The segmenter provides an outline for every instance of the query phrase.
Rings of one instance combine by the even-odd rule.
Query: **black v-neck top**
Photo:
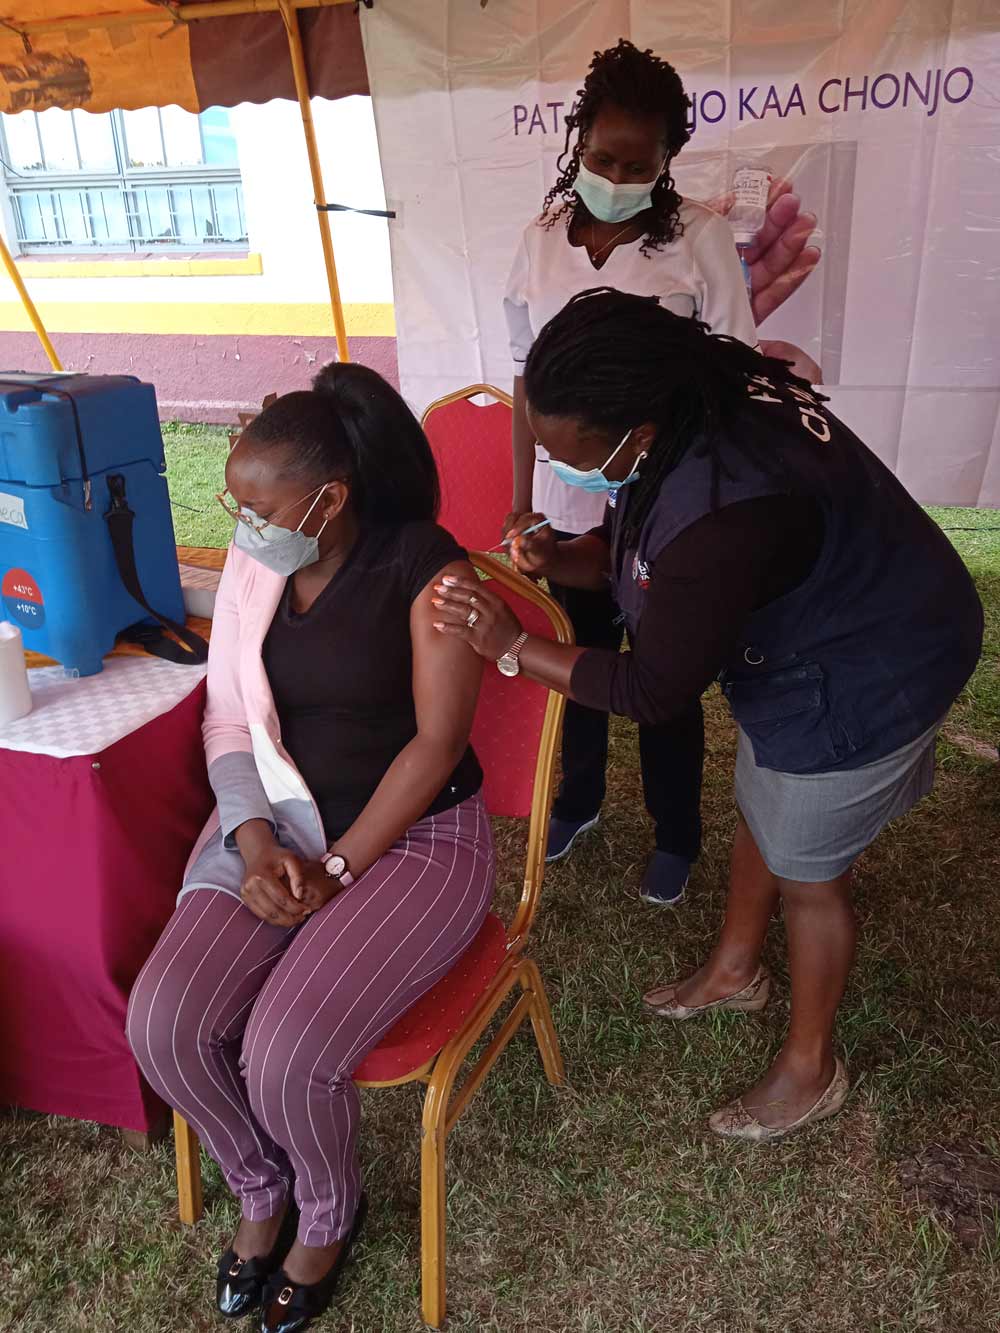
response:
[[[297,615],[291,608],[292,579],[287,585],[263,645],[263,660],[277,709],[283,744],[316,800],[330,843],[343,835],[359,815],[396,757],[417,734],[412,685],[411,603],[449,563],[466,558],[466,553],[445,530],[430,521],[364,530],[342,566],[306,613]],[[473,795],[482,785],[482,770],[470,747],[426,814],[441,813]]]

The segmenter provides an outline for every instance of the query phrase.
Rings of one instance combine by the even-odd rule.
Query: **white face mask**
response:
[[[608,223],[624,222],[634,217],[651,206],[653,190],[666,165],[666,158],[652,181],[627,184],[615,184],[587,168],[581,159],[574,185],[575,191],[594,219]]]
[[[318,542],[329,520],[325,520],[318,534],[309,537],[300,530],[318,504],[328,483],[323,483],[297,529],[291,530],[269,522],[260,529],[245,522],[237,522],[234,540],[235,546],[275,573],[286,577],[316,562],[319,557]],[[244,507],[241,511],[243,515],[257,523],[262,521],[249,509]]]

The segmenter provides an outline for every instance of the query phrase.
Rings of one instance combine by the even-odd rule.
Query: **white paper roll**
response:
[[[26,715],[32,711],[32,700],[28,680],[21,632],[14,624],[0,620],[0,728]]]
[[[213,619],[216,594],[221,577],[221,571],[202,568],[180,563],[180,570],[182,590],[185,609],[188,615],[208,619]]]

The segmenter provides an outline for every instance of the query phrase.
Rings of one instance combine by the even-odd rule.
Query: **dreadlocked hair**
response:
[[[573,192],[583,153],[584,143],[600,108],[610,101],[626,112],[644,116],[659,115],[663,121],[667,165],[652,189],[652,218],[640,250],[644,254],[674,240],[684,231],[678,215],[682,201],[669,169],[669,163],[689,138],[688,115],[690,104],[674,66],[654,55],[651,50],[642,51],[623,37],[613,48],[595,53],[582,89],[578,90],[573,111],[566,118],[566,141],[557,163],[560,175],[543,204],[542,223],[548,229],[563,217],[575,215],[578,202]],[[575,132],[577,142],[569,146]]]
[[[538,415],[577,419],[583,427],[616,437],[647,422],[656,424],[656,435],[631,491],[623,528],[625,547],[636,546],[640,531],[667,476],[690,452],[711,458],[712,509],[718,506],[720,475],[732,478],[721,453],[722,430],[749,401],[748,381],[764,375],[774,387],[793,386],[806,390],[818,401],[826,401],[784,361],[765,356],[736,339],[710,333],[707,324],[666,311],[655,297],[642,297],[603,287],[581,292],[542,328],[531,349],[524,370],[526,399]],[[776,473],[776,461],[741,431],[726,441],[751,454],[763,469]]]

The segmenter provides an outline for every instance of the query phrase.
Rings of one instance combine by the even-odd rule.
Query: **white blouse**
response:
[[[586,247],[569,245],[566,218],[547,229],[534,219],[523,234],[508,281],[504,303],[515,375],[520,375],[536,334],[575,294],[593,287],[608,286],[633,294],[658,296],[664,307],[682,316],[696,316],[716,332],[736,337],[753,347],[757,345],[756,329],[739,260],[728,223],[711,209],[693,200],[683,200],[680,211],[683,234],[659,250],[641,254],[642,239],[615,247],[599,270],[592,265]],[[602,521],[606,498],[560,482],[548,465],[546,452],[537,445],[532,507],[550,518],[556,530],[579,535]]]

